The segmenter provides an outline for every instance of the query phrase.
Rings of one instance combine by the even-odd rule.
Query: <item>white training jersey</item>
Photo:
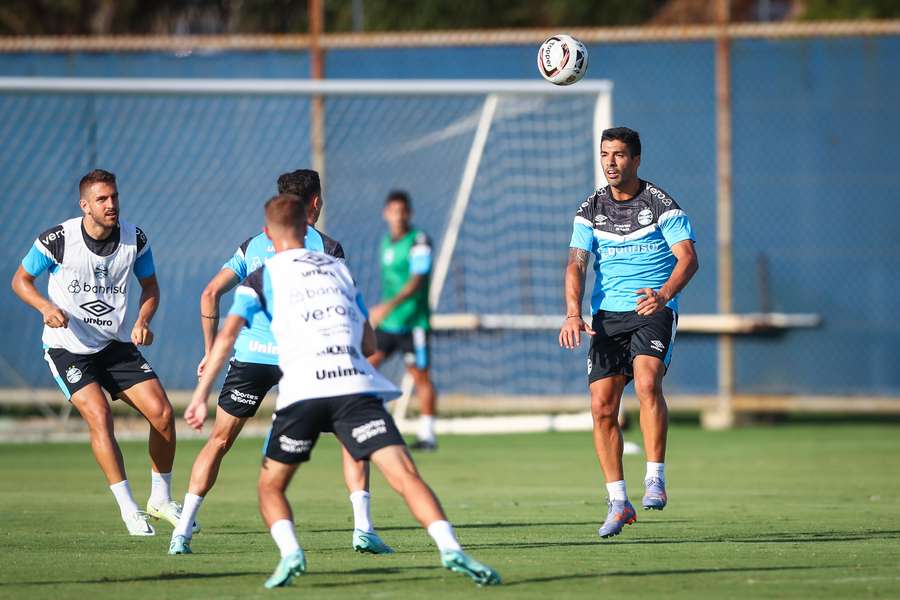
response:
[[[69,316],[68,327],[55,328],[45,327],[42,336],[43,344],[50,348],[61,348],[76,354],[92,354],[102,349],[113,341],[130,341],[130,332],[124,320],[127,307],[127,284],[133,271],[139,279],[155,274],[147,236],[136,226],[122,222],[106,240],[94,240],[83,230],[82,217],[68,220],[38,236],[22,265],[33,276],[49,270],[48,298]]]
[[[304,249],[294,249],[278,253],[246,278],[236,291],[233,305],[229,313],[238,315],[250,324],[255,313],[264,312],[271,321],[271,329],[278,347],[279,365],[283,373],[275,410],[309,399],[361,394],[370,394],[390,399],[400,395],[399,389],[367,362],[360,349],[368,313],[347,266],[333,257]]]

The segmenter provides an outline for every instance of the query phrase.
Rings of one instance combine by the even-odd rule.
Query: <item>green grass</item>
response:
[[[712,433],[682,424],[671,429],[668,468],[670,505],[664,512],[640,513],[638,522],[610,541],[601,541],[595,532],[605,513],[605,493],[588,434],[540,434],[442,438],[440,452],[417,457],[422,473],[441,498],[465,548],[503,574],[504,586],[479,590],[468,579],[439,568],[437,552],[378,474],[373,477],[373,517],[385,540],[399,551],[393,556],[360,556],[350,550],[351,511],[340,473],[338,447],[332,438],[322,439],[311,462],[300,469],[290,491],[301,543],[307,551],[309,570],[291,589],[268,592],[261,585],[278,560],[276,550],[258,515],[255,492],[261,440],[240,440],[226,459],[220,478],[202,510],[203,532],[194,538],[194,556],[167,557],[170,526],[159,524],[157,538],[128,538],[87,444],[0,445],[0,597],[117,599],[298,597],[303,598],[549,598],[636,597],[898,597],[900,589],[900,428],[892,424],[790,425]],[[122,446],[137,497],[143,500],[149,492],[149,468],[143,443]],[[181,496],[198,442],[180,444],[174,485]],[[633,502],[641,498],[642,458],[627,457],[626,472]]]

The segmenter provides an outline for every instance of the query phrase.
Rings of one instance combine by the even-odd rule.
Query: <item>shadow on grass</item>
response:
[[[795,570],[805,570],[827,568],[845,568],[843,567],[794,566],[784,566],[776,567],[734,567],[712,568],[682,569],[661,569],[649,571],[623,571],[588,573],[560,575],[549,577],[540,577],[516,580],[504,583],[505,586],[512,586],[556,581],[560,580],[589,579],[609,577],[637,577],[677,575],[716,574],[748,572],[761,572]]]
[[[505,522],[483,523],[468,524],[462,523],[453,523],[454,529],[504,528],[516,527],[517,528],[532,527],[555,526],[575,526],[598,525],[603,521],[576,522]],[[417,525],[413,526],[399,526],[377,527],[378,532],[393,531],[411,531],[420,530],[423,528]],[[313,533],[337,533],[349,531],[347,528],[328,528],[326,529],[306,529],[306,531]],[[667,521],[670,522],[681,522],[679,521]]]

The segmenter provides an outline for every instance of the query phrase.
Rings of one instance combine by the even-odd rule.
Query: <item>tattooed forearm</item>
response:
[[[580,248],[573,248],[575,247],[569,249],[568,264],[576,264],[581,270],[586,270],[587,268],[590,256],[590,252]]]

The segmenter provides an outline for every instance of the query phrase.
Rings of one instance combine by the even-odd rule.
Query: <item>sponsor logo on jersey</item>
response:
[[[262,266],[265,262],[259,257],[255,255],[248,265],[248,272],[252,272],[256,270]]]
[[[310,451],[312,444],[312,440],[300,440],[291,438],[285,435],[281,435],[278,439],[281,450],[286,453],[293,454],[302,454]]]
[[[341,305],[334,305],[321,309],[315,309],[301,313],[301,316],[306,323],[311,320],[318,321],[331,317],[335,315],[349,318],[352,322],[357,322],[359,318],[357,311],[352,307]]]
[[[612,257],[616,255],[649,252],[653,252],[658,250],[661,246],[662,242],[656,242],[637,244],[626,246],[611,246],[605,249],[603,252],[607,257]]]
[[[320,269],[316,268],[300,273],[301,277],[308,277],[316,275],[328,276],[333,278],[337,278],[337,276],[334,272]]]
[[[639,224],[643,226],[649,225],[653,219],[652,211],[649,209],[644,209],[639,212],[637,219]]]
[[[348,355],[355,358],[360,357],[358,350],[354,346],[348,345],[332,345],[326,347],[318,352],[316,356],[329,356]]]
[[[274,355],[278,355],[278,346],[270,342],[264,343],[254,340],[250,340],[248,343],[248,351]]]
[[[387,433],[386,423],[384,419],[377,419],[352,429],[351,434],[358,443],[362,443],[376,436]]]
[[[355,367],[351,367],[347,368],[343,367],[338,367],[335,369],[321,369],[316,371],[316,379],[321,380],[346,377],[351,376],[363,376],[367,375],[365,372],[360,370]]]
[[[290,302],[294,304],[301,304],[308,300],[321,296],[336,295],[341,295],[350,300],[352,300],[343,288],[336,286],[321,286],[323,287],[314,288],[292,289],[289,295]]]
[[[607,222],[608,218],[606,215],[596,215],[594,219],[595,224],[599,226],[603,225]]]
[[[54,241],[58,239],[64,239],[65,235],[64,229],[60,229],[49,234],[40,240],[45,246]]]
[[[663,343],[659,340],[653,340],[649,343],[651,347],[658,352],[662,353],[664,351],[665,347]]]
[[[614,230],[622,232],[626,232],[630,231],[632,227],[630,223],[625,223],[623,224],[618,224],[614,225]]]
[[[94,266],[94,274],[97,279],[102,280],[106,279],[109,274],[109,268],[107,264],[103,263]]]
[[[664,205],[668,207],[672,204],[672,200],[666,196],[664,192],[648,184],[647,186],[647,190],[651,196],[658,198]]]
[[[65,375],[66,379],[69,383],[74,384],[78,382],[82,379],[83,374],[81,370],[74,365],[71,365],[67,370]]]
[[[77,280],[72,280],[67,288],[70,293],[77,294],[82,292],[86,293],[103,294],[126,294],[127,290],[127,285],[118,286],[114,285],[105,286],[101,285],[93,285],[87,282],[80,282]]]
[[[232,390],[230,393],[231,400],[232,400],[238,403],[254,406],[259,402],[259,396],[241,392],[237,390]]]

